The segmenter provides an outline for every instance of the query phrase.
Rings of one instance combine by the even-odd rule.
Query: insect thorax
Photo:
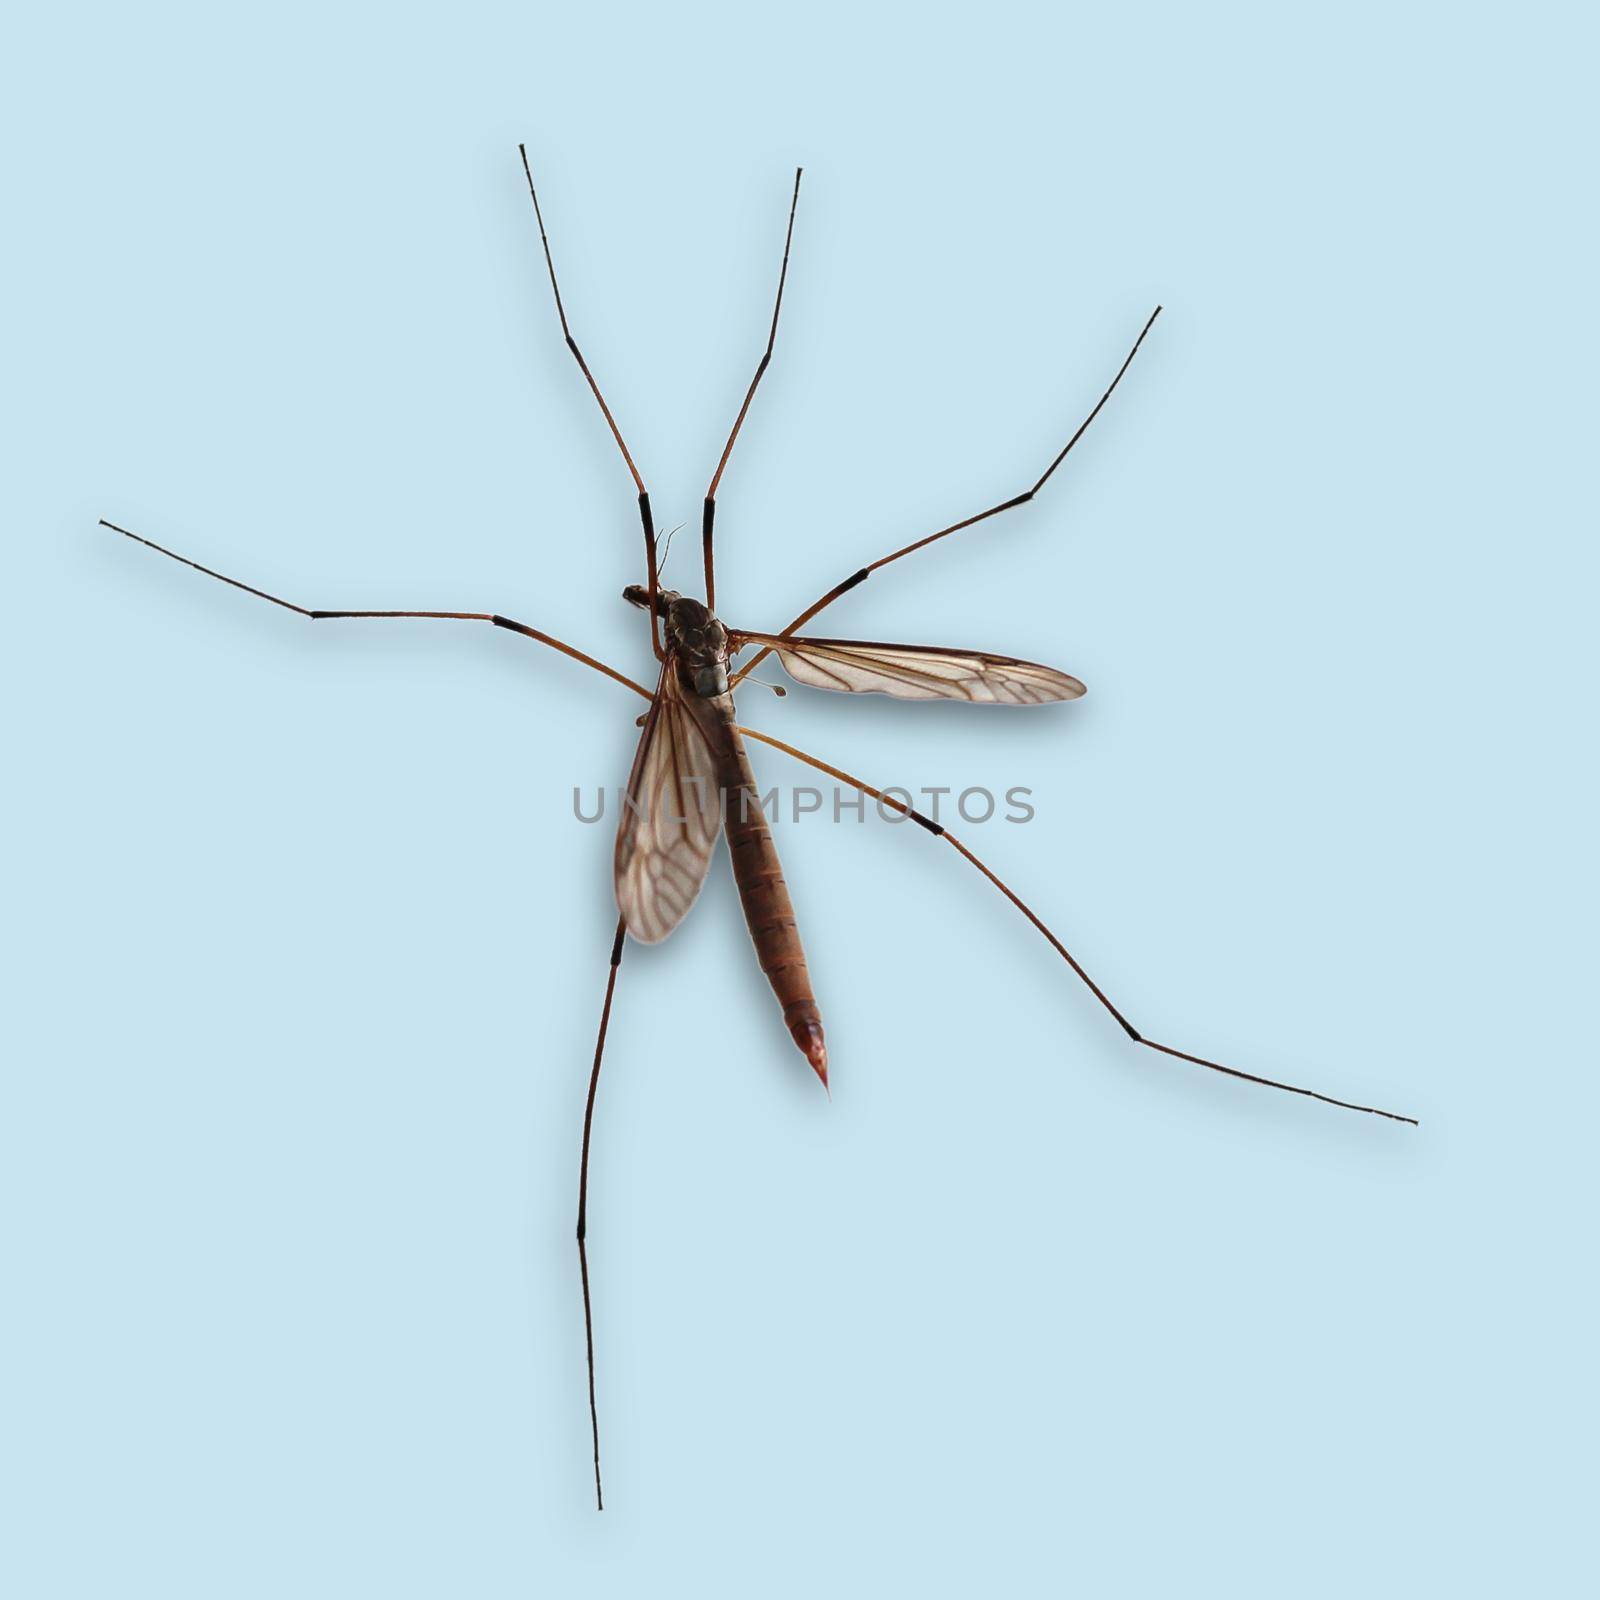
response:
[[[657,590],[657,611],[663,620],[668,649],[678,658],[685,682],[699,697],[708,698],[727,693],[729,688],[727,673],[729,643],[726,628],[701,602],[669,590]],[[648,609],[648,592],[637,584],[624,589],[624,598],[642,609]]]

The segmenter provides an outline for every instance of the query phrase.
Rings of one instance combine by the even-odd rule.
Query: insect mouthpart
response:
[[[623,600],[640,609],[649,610],[649,596],[647,588],[641,585],[632,584],[625,587],[622,593]],[[677,592],[658,588],[657,593],[657,614],[665,618],[671,605],[681,598]]]

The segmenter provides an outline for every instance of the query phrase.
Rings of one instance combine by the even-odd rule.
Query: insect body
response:
[[[577,1238],[583,1294],[597,1504],[601,1500],[592,1311],[586,1244],[588,1172],[597,1089],[625,933],[650,944],[666,938],[686,915],[705,879],[719,834],[725,830],[741,902],[757,954],[795,1043],[825,1086],[829,1059],[822,1024],[776,847],[761,808],[745,740],[769,745],[902,813],[980,872],[1040,933],[1132,1043],[1174,1060],[1339,1107],[1408,1123],[1414,1119],[1224,1065],[1148,1038],[1135,1028],[1038,914],[953,833],[907,804],[801,749],[737,723],[734,695],[740,682],[769,654],[802,686],[851,693],[879,693],[906,700],[954,699],[977,705],[1038,706],[1073,700],[1085,692],[1079,680],[1048,666],[986,652],[802,635],[799,628],[888,565],[1031,500],[1043,488],[1115,391],[1159,312],[1151,315],[1106,391],[1039,478],[1023,492],[892,551],[837,583],[777,634],[727,628],[715,614],[713,533],[718,489],[749,406],[772,357],[787,270],[800,178],[798,171],[768,341],[708,488],[702,517],[705,603],[661,588],[650,494],[570,329],[525,151],[521,152],[562,334],[606,421],[637,491],[647,583],[627,588],[623,597],[647,612],[659,676],[655,691],[549,634],[493,611],[315,610],[257,589],[109,522],[104,525],[213,578],[310,620],[414,618],[489,624],[535,641],[605,676],[649,702],[615,845],[614,882],[619,913],[585,1107],[580,1163]],[[747,648],[757,653],[740,668],[733,661]]]
[[[673,591],[657,590],[653,607],[664,624],[666,642],[659,687],[644,725],[617,837],[614,873],[618,905],[629,933],[646,943],[666,938],[686,914],[707,875],[721,818],[744,913],[760,963],[773,989],[792,1037],[826,1087],[826,1041],[788,891],[737,721],[728,670],[732,655],[747,643],[773,650],[795,680],[817,687],[918,699],[951,698],[986,703],[1039,704],[1076,698],[1085,691],[1079,681],[1049,667],[983,653],[762,634],[732,634],[703,604]],[[637,585],[624,589],[625,600],[652,610],[650,591]]]
[[[615,884],[619,908],[630,932],[645,943],[665,939],[687,912],[707,875],[723,815],[737,885],[752,940],[794,1041],[826,1086],[827,1054],[820,1015],[811,987],[793,908],[738,725],[729,680],[730,641],[726,628],[699,602],[665,590],[656,595],[668,641],[657,693],[646,721],[629,782],[615,849]],[[652,603],[647,590],[633,586],[624,597],[648,609]]]

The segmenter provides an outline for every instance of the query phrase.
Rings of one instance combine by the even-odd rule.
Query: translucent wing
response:
[[[656,943],[668,936],[687,913],[705,880],[721,822],[717,758],[707,735],[686,704],[674,661],[668,660],[645,724],[630,777],[615,845],[614,878],[616,901],[630,933],[641,942]]]
[[[849,693],[881,693],[904,699],[951,699],[986,704],[1035,705],[1079,698],[1086,690],[1079,680],[1046,666],[997,655],[924,646],[803,637],[784,637],[740,632],[739,640],[771,648],[793,679],[811,687]]]

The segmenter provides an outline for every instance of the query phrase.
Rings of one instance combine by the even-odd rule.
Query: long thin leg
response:
[[[585,1107],[581,1149],[576,1237],[578,1248],[584,1312],[589,1404],[591,1419],[597,1509],[603,1510],[594,1351],[592,1305],[586,1246],[588,1174],[593,1122],[599,1077],[615,987],[624,945],[625,921],[619,919],[610,958],[610,966]]]
[[[1239,1079],[1317,1100],[1330,1105],[1417,1125],[1417,1118],[1335,1098],[1319,1092],[1232,1068],[1146,1038],[1138,1032],[1037,914],[972,852],[947,829],[891,795],[887,795],[847,773],[780,740],[747,728],[739,729],[743,735],[777,749],[893,808],[946,842],[991,882],[1040,932],[1134,1043],[1143,1045],[1162,1054]]]
[[[663,656],[659,619],[656,614],[655,598],[659,585],[656,539],[648,492],[611,411],[571,331],[565,311],[525,145],[519,144],[519,151],[535,212],[544,254],[564,338],[593,394],[612,433],[636,487],[644,535],[650,604],[652,646],[658,659]]]
[[[451,611],[373,610],[318,610],[305,608],[218,572],[109,521],[100,518],[99,525],[123,535],[201,573],[311,620],[373,618],[416,618],[484,622],[522,635],[548,646],[604,675],[648,700],[654,699],[651,692],[630,678],[581,651],[539,630],[499,614]]]
[[[707,610],[715,611],[715,593],[713,547],[713,529],[716,494],[724,471],[756,390],[772,358],[785,283],[802,170],[797,167],[778,287],[766,348],[760,359],[706,494],[703,513],[703,553]]]
[[[526,636],[551,647],[652,701],[651,693],[626,676],[541,631],[497,614],[447,611],[326,611],[306,608],[204,566],[102,518],[100,524],[206,575],[311,620],[367,618],[415,618],[487,622]],[[584,1306],[589,1396],[593,1439],[597,1506],[602,1508],[594,1363],[592,1309],[585,1243],[586,1235],[588,1170],[594,1109],[601,1063],[626,924],[619,920],[612,951],[607,986],[585,1109],[581,1155],[577,1233]]]
[[[902,547],[860,569],[833,587],[791,621],[782,631],[782,635],[791,635],[840,597],[868,579],[877,570],[966,528],[1029,502],[1039,493],[1106,404],[1128,369],[1162,308],[1158,305],[1147,321],[1111,382],[1093,408],[1039,478],[1024,492]],[[730,681],[735,685],[759,665],[770,652],[770,647],[761,649]]]

